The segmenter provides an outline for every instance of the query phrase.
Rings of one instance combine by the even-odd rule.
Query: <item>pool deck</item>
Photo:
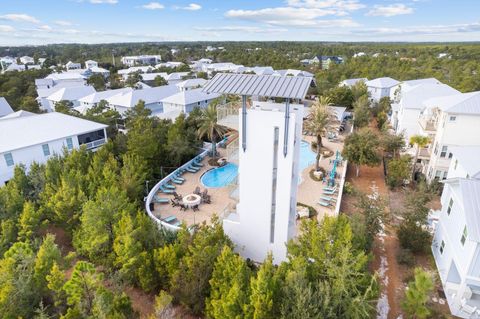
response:
[[[163,219],[174,215],[178,221],[184,222],[188,226],[204,222],[208,224],[211,222],[211,217],[215,214],[222,218],[226,206],[235,207],[236,201],[229,196],[234,187],[223,187],[221,188],[208,188],[208,193],[211,197],[211,204],[199,204],[199,210],[195,212],[191,209],[182,212],[179,207],[172,207],[171,204],[161,204],[155,203],[153,213],[158,218]],[[309,175],[310,170],[314,168],[315,164],[312,164],[302,171],[301,176],[302,180],[298,187],[297,201],[304,204],[314,207],[318,213],[317,217],[319,221],[325,216],[335,216],[335,206],[323,207],[317,203],[322,196],[338,197],[338,191],[333,195],[323,195],[323,189],[326,185],[325,183],[312,180]],[[177,193],[183,196],[193,193],[196,187],[200,187],[202,192],[205,188],[200,180],[202,175],[208,170],[216,168],[208,164],[208,157],[201,162],[205,165],[196,173],[192,173],[186,172],[183,176],[186,181],[181,185],[175,184]],[[326,138],[323,139],[323,145],[335,153],[343,150],[343,142],[345,135],[341,134],[337,142],[330,141]],[[333,165],[329,161],[335,158],[335,154],[331,157],[320,160],[320,166],[329,171],[331,170]],[[173,199],[173,195],[166,194],[159,192],[157,196],[163,198]],[[311,142],[316,138],[309,136],[302,136],[305,141]],[[218,149],[221,157],[226,156],[226,149]],[[339,176],[343,171],[343,165],[336,168]],[[340,175],[336,180],[337,185],[340,180]]]
[[[161,204],[155,203],[153,213],[158,218],[163,219],[174,215],[179,221],[183,222],[188,226],[204,222],[210,223],[211,217],[215,214],[221,216],[225,207],[230,203],[234,204],[236,202],[228,196],[231,190],[228,186],[221,188],[208,188],[208,193],[211,197],[211,204],[199,204],[199,210],[195,212],[191,209],[182,212],[179,207],[174,207],[170,204]],[[179,195],[184,196],[194,192],[196,187],[200,187],[201,191],[205,189],[200,180],[201,176],[207,171],[216,167],[208,165],[209,156],[201,162],[205,165],[196,173],[185,172],[182,177],[186,180],[182,185],[173,184],[177,187],[175,190]],[[158,192],[156,196],[163,198],[174,199],[173,195]],[[218,149],[220,156],[224,156],[225,149]]]

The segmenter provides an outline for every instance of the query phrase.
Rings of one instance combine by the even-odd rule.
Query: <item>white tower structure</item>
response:
[[[238,74],[218,74],[205,86],[204,91],[218,93],[237,94],[242,96],[242,107],[239,111],[238,122],[240,140],[239,159],[239,201],[234,212],[230,213],[223,221],[224,231],[234,241],[238,252],[243,256],[257,262],[262,262],[270,251],[276,264],[285,261],[287,252],[286,243],[295,236],[296,222],[297,189],[299,174],[299,160],[304,108],[302,104],[292,102],[304,99],[311,82],[311,78],[297,77],[265,76]],[[280,103],[253,101],[251,107],[247,109],[247,96],[253,96],[257,99],[267,98],[283,98],[285,103]]]

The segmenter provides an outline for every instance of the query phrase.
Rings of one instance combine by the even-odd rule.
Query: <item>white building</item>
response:
[[[313,79],[314,75],[313,74],[307,71],[294,69],[285,69],[281,70],[275,70],[275,72],[271,75],[288,76],[295,76],[312,77]]]
[[[286,260],[286,243],[295,236],[296,222],[296,199],[299,171],[299,158],[304,110],[302,104],[283,104],[253,101],[253,107],[246,109],[247,96],[270,97],[268,98],[281,97],[294,100],[303,100],[312,80],[307,77],[281,77],[282,84],[280,88],[274,84],[279,82],[278,76],[262,76],[239,74],[218,74],[205,86],[204,91],[212,93],[237,94],[242,96],[242,109],[238,110],[239,144],[239,167],[238,188],[239,200],[235,209],[226,210],[227,216],[223,221],[224,232],[231,238],[240,254],[257,262],[262,262],[270,251],[276,264]],[[263,85],[257,86],[260,81]]]
[[[378,102],[381,98],[386,97],[390,97],[392,92],[394,92],[393,88],[397,86],[400,82],[389,77],[384,77],[368,81],[365,83],[370,97],[371,101]]]
[[[161,118],[174,120],[180,113],[189,114],[193,109],[198,108],[204,109],[210,104],[213,99],[218,98],[221,94],[213,93],[206,93],[202,91],[202,88],[195,89],[185,90],[182,91],[162,99],[161,102],[163,106],[163,110],[162,114],[155,114]]]
[[[121,58],[122,65],[123,64],[127,66],[146,65],[155,65],[161,62],[161,55],[141,55],[139,56],[126,56]]]
[[[423,173],[426,175],[427,181],[431,181],[435,178],[440,179],[445,179],[450,165],[452,155],[450,151],[450,147],[455,146],[465,146],[480,145],[480,92],[473,92],[469,93],[456,94],[449,96],[439,97],[426,100],[423,104],[425,108],[422,112],[419,120],[420,128],[420,134],[430,137],[431,142],[428,148],[423,151],[426,155],[422,158]]]
[[[118,70],[118,74],[122,76],[123,80],[126,80],[129,76],[130,74],[138,72],[139,73],[149,73],[153,71],[155,69],[151,66],[136,66],[134,67],[129,67],[128,69],[124,69]]]
[[[480,147],[465,146],[467,147],[454,147],[450,149],[453,155],[448,172],[448,179],[444,181],[444,188],[441,198],[442,209],[437,213],[439,218],[435,228],[432,246],[433,255],[451,313],[455,316],[462,318],[480,318],[480,174]]]
[[[25,65],[30,64],[34,64],[34,58],[29,56],[23,56],[19,58],[20,62]]]
[[[13,113],[14,112],[13,110],[7,101],[4,97],[0,97],[0,118],[8,115]]]
[[[50,112],[55,110],[56,104],[62,101],[68,101],[72,103],[72,108],[80,106],[79,99],[88,95],[95,93],[95,89],[91,86],[80,86],[76,87],[67,87],[61,88],[57,90],[45,98],[46,103],[44,106],[42,103],[42,108]]]
[[[26,65],[14,63],[11,64],[7,66],[3,72],[10,72],[14,71],[21,72],[26,70]]]
[[[53,73],[49,75],[43,79],[35,79],[35,83],[37,90],[44,89],[49,89],[55,87],[59,88],[66,87],[85,86],[86,82],[84,77],[77,73],[71,72],[64,72],[62,73]]]
[[[169,61],[170,62],[160,63],[156,65],[155,64],[155,68],[161,68],[163,67],[172,68],[180,67],[185,64],[183,62],[179,62]]]
[[[357,52],[359,53],[355,53],[353,56],[353,58],[361,57],[366,56],[366,53],[364,52]]]
[[[116,95],[121,94],[128,93],[134,90],[131,88],[122,88],[118,89],[96,92],[78,99],[79,105],[73,108],[83,114],[85,114],[87,110],[97,105],[100,101],[104,100],[106,101],[110,98]]]
[[[65,66],[67,71],[70,70],[74,70],[81,69],[81,64],[79,63],[74,62],[70,61],[65,64]]]
[[[98,62],[92,60],[88,60],[86,61],[85,62],[85,67],[86,69],[90,69],[96,67],[98,67]]]
[[[352,79],[346,79],[340,82],[339,85],[340,86],[346,86],[351,87],[355,85],[359,82],[361,82],[365,83],[369,80],[366,78],[354,78]]]
[[[161,100],[178,92],[178,88],[174,85],[166,85],[157,87],[135,90],[115,95],[106,99],[110,107],[116,110],[123,115],[128,110],[136,106],[141,100],[145,102],[145,107],[151,110],[153,115],[163,113],[163,105]]]
[[[59,113],[50,113],[0,120],[0,185],[6,182],[13,177],[13,174],[15,165],[22,164],[28,168],[33,162],[44,163],[54,154],[61,154],[64,148],[71,150],[79,147],[84,144],[88,150],[93,150],[106,143],[107,138],[106,131],[106,125],[93,122]],[[12,134],[12,132],[21,132],[21,134]]]
[[[399,96],[399,103],[392,103],[392,124],[397,134],[403,134],[407,145],[411,136],[420,134],[419,118],[423,109],[424,109],[423,102],[431,98],[459,94],[460,92],[446,85],[439,82],[435,83],[427,83],[417,82],[422,84],[412,86],[407,84],[401,85]]]
[[[194,79],[188,79],[179,83],[175,84],[179,89],[181,91],[186,91],[188,90],[200,88],[204,86],[207,82],[207,80],[200,78],[196,78]]]

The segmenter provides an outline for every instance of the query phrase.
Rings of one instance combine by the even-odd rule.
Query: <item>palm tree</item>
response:
[[[206,136],[211,142],[212,148],[211,153],[212,151],[212,157],[216,157],[216,149],[217,137],[221,137],[227,130],[227,128],[217,123],[217,108],[215,104],[210,104],[207,108],[202,111],[202,115],[200,121],[200,125],[197,131],[198,137],[202,138]]]
[[[430,142],[430,138],[426,136],[420,135],[414,135],[410,137],[409,142],[411,145],[415,145],[416,147],[416,151],[413,165],[412,174],[412,181],[414,180],[416,171],[416,164],[417,162],[420,149],[426,147]]]
[[[329,128],[334,116],[332,111],[330,99],[322,96],[312,107],[309,115],[305,123],[305,129],[312,133],[316,136],[317,143],[316,148],[317,153],[316,160],[316,171],[320,170],[319,169],[319,164],[321,148],[323,146],[322,141],[322,134]]]

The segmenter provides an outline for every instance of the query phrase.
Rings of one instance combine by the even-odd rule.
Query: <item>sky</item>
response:
[[[430,41],[480,41],[480,0],[309,0],[189,0],[185,1],[161,0],[156,1],[142,0],[0,0],[0,46],[37,45],[55,43],[95,43],[161,41],[276,41],[411,41],[415,42]]]

